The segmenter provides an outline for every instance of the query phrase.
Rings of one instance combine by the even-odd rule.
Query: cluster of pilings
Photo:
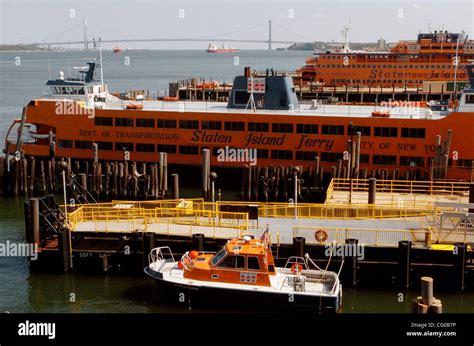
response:
[[[433,279],[430,277],[421,277],[421,295],[411,301],[411,313],[442,313],[442,304],[441,300],[435,298],[433,294]]]
[[[268,166],[264,167],[248,166],[244,166],[241,188],[241,200],[250,201],[277,202],[280,201],[287,201],[298,199],[306,201],[322,201],[324,188],[323,181],[324,170],[319,165],[319,158],[316,158],[314,166],[310,166],[305,171],[302,166]]]
[[[442,141],[441,135],[437,135],[436,138],[435,155],[433,159],[430,159],[430,176],[431,180],[436,179],[446,179],[447,177],[448,168],[450,152],[452,136],[452,130],[448,128],[446,140]]]
[[[168,176],[167,153],[160,153],[160,161],[156,163],[140,163],[125,160],[120,162],[116,161],[82,160],[72,160],[68,158],[36,158],[32,156],[19,158],[11,157],[7,160],[6,158],[0,158],[0,194],[11,196],[30,196],[34,194],[56,193],[63,190],[62,177],[64,172],[67,184],[73,180],[98,200],[107,200],[115,198],[146,199],[160,199],[169,195],[168,186]],[[179,196],[179,190],[178,175],[172,174],[172,197]]]

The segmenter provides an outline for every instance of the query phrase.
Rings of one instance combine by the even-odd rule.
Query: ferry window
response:
[[[212,266],[216,266],[216,264],[228,253],[224,250],[226,249],[221,249],[220,251],[215,254],[211,260]]]
[[[303,151],[296,151],[296,160],[313,161],[317,155],[317,152]]]
[[[423,167],[424,165],[424,158],[422,157],[416,157],[400,156],[400,166],[419,167]]]
[[[133,118],[115,118],[115,126],[128,127],[133,127]]]
[[[472,169],[470,168],[474,167],[474,159],[459,159],[458,161],[457,159],[456,166],[458,167],[467,168]]]
[[[272,158],[273,159],[292,160],[293,158],[293,153],[292,151],[280,150],[272,150],[271,154]]]
[[[396,165],[396,156],[388,155],[374,155],[373,158],[373,164],[382,165]]]
[[[324,152],[322,152],[321,155],[321,161],[328,162],[337,162],[338,160],[342,160],[343,156],[342,153]]]
[[[197,146],[179,146],[179,153],[185,155],[198,155],[199,149],[199,147]]]
[[[157,122],[157,127],[160,128],[176,128],[177,123],[176,120],[160,119],[158,119]]]
[[[266,159],[269,157],[268,152],[268,150],[266,149],[257,149],[257,158],[261,158]]]
[[[72,148],[73,146],[73,141],[71,140],[59,140],[58,144],[59,148]]]
[[[394,127],[374,127],[374,136],[379,137],[397,137],[398,135],[398,129]]]
[[[182,129],[199,129],[199,121],[195,120],[180,120],[179,123],[179,127]]]
[[[272,126],[272,132],[285,133],[293,133],[293,124],[281,123],[273,123]]]
[[[139,127],[145,127],[154,128],[155,126],[155,121],[154,119],[150,119],[138,118],[136,120],[136,126]]]
[[[219,121],[202,121],[201,126],[204,131],[204,129],[211,130],[221,130],[222,126],[222,123]]]
[[[310,134],[318,134],[318,132],[319,126],[314,124],[297,124],[297,133]]]
[[[164,152],[172,154],[176,154],[177,150],[176,145],[159,144],[158,147],[158,152]]]
[[[474,103],[474,94],[466,94],[465,97],[465,101],[467,104],[471,104]]]
[[[425,138],[425,135],[426,129],[422,128],[402,128],[401,131],[401,137],[406,138]]]
[[[370,155],[368,154],[360,154],[359,162],[364,164],[368,164],[370,161]]]
[[[244,256],[239,256],[229,255],[219,263],[218,267],[223,268],[244,269],[245,267],[245,260]]]
[[[243,122],[230,122],[226,121],[225,124],[225,130],[230,131],[245,131],[245,123]]]
[[[248,103],[250,94],[245,90],[246,91],[239,90],[235,90],[234,93],[234,104],[239,105],[245,105]]]
[[[353,135],[356,135],[358,131],[359,132],[360,132],[362,136],[370,136],[371,134],[371,127],[367,126],[354,126],[353,128],[354,130]],[[349,127],[348,125],[347,130],[348,128],[347,132],[350,136],[350,132]]]
[[[116,142],[115,145],[115,150],[118,151],[133,151],[133,143],[120,142]]]
[[[99,141],[98,144],[98,149],[101,150],[113,150],[113,144],[114,143],[110,142]]]
[[[268,132],[269,130],[269,124],[267,123],[249,122],[248,125],[248,131],[263,132]]]
[[[95,117],[94,119],[96,127],[97,126],[111,126],[113,125],[113,121],[111,117]]]
[[[259,262],[258,257],[253,256],[249,256],[248,258],[247,256],[247,269],[252,270],[260,270],[260,266]]]
[[[92,147],[92,143],[93,142],[89,141],[76,140],[75,143],[75,148],[78,149],[91,149]]]
[[[344,135],[344,126],[338,125],[322,125],[322,134],[337,135]]]
[[[146,143],[137,143],[136,146],[136,151],[141,152],[155,152],[155,146],[154,144]]]

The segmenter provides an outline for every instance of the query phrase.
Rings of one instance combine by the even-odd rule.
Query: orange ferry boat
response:
[[[377,169],[399,170],[402,175],[408,170],[422,174],[430,169],[430,161],[436,155],[437,145],[444,140],[449,129],[452,134],[449,152],[449,163],[446,179],[472,180],[472,162],[474,158],[474,148],[471,137],[474,129],[474,71],[469,67],[471,87],[464,90],[459,102],[447,105],[439,112],[419,104],[390,103],[375,105],[325,105],[315,101],[310,104],[299,104],[291,77],[272,73],[260,78],[252,76],[248,67],[244,74],[235,78],[228,103],[222,102],[161,101],[135,100],[137,106],[130,107],[131,101],[119,99],[108,92],[107,85],[93,79],[95,63],[89,61],[89,69],[80,80],[51,80],[47,82],[54,94],[30,101],[24,109],[22,118],[14,121],[9,130],[5,144],[5,154],[14,155],[21,151],[26,155],[48,157],[54,148],[56,156],[77,159],[93,159],[93,142],[98,146],[98,159],[111,161],[127,159],[140,162],[158,162],[160,152],[166,152],[169,164],[192,166],[200,166],[202,161],[202,148],[211,149],[211,164],[215,167],[241,167],[249,162],[248,157],[222,156],[219,150],[225,148],[228,154],[232,148],[248,155],[254,153],[259,166],[280,165],[299,165],[305,168],[314,165],[315,156],[319,156],[321,165],[327,173],[340,160],[346,160],[349,139],[360,131],[360,169],[368,168],[370,174]]]
[[[396,44],[387,52],[363,52],[351,51],[347,43],[335,49],[331,49],[323,53],[316,53],[306,60],[306,65],[297,70],[298,78],[303,85],[310,82],[326,86],[344,86],[348,85],[394,87],[415,87],[422,86],[423,81],[467,81],[467,75],[463,67],[470,60],[474,59],[474,40],[470,40],[464,33],[450,33],[443,31],[433,33],[420,33],[416,41],[401,41]],[[458,62],[458,68],[455,72],[456,58]]]
[[[154,248],[149,255],[149,265],[143,270],[160,284],[160,298],[170,298],[172,302],[180,301],[189,305],[236,306],[242,309],[267,307],[277,310],[288,308],[309,309],[321,312],[338,312],[342,301],[342,287],[337,273],[319,268],[309,257],[290,257],[283,268],[276,267],[269,242],[269,234],[266,230],[260,239],[254,239],[250,236],[230,240],[216,253],[192,251],[185,253],[180,260],[176,262],[169,247]]]

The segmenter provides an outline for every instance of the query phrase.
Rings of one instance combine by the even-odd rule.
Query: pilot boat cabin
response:
[[[263,286],[271,286],[270,279],[270,275],[275,275],[275,268],[274,259],[267,243],[259,239],[251,239],[248,235],[242,239],[229,240],[223,248],[215,254],[201,254],[196,257],[196,252],[193,251],[183,257],[180,264],[184,269],[184,278],[205,281],[214,281],[222,283],[245,284]]]

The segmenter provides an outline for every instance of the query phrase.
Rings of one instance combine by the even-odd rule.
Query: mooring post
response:
[[[421,288],[422,304],[426,305],[429,307],[432,305],[433,301],[433,279],[430,277],[422,277],[421,280]]]
[[[173,174],[171,175],[172,179],[172,185],[173,187],[172,192],[172,199],[179,199],[179,175],[177,174]]]
[[[398,242],[399,248],[399,258],[398,262],[399,266],[399,278],[398,282],[400,287],[404,288],[408,288],[410,285],[410,261],[412,242],[407,240],[403,240]]]
[[[205,239],[204,234],[198,233],[192,235],[192,245],[193,249],[198,251],[200,252],[204,251],[204,245]]]
[[[40,239],[40,223],[39,218],[40,220],[39,199],[37,198],[32,198],[30,199],[31,211],[31,225],[32,239],[33,243],[38,245],[39,247]]]
[[[345,256],[344,261],[345,261],[344,266],[345,276],[346,282],[350,287],[354,287],[357,283],[358,256],[357,253],[358,239],[349,238],[345,240],[345,245],[351,251],[347,251],[348,256]]]
[[[58,250],[60,255],[62,259],[63,266],[63,270],[64,272],[68,272],[70,268],[69,258],[69,231],[67,230],[63,230],[59,232],[58,237]]]
[[[293,251],[295,256],[300,257],[304,257],[305,251],[305,238],[303,237],[294,237],[293,240]]]
[[[470,186],[469,187],[469,198],[468,202],[470,203],[474,203],[474,183],[471,182]],[[474,209],[469,209],[469,213],[474,213]]]
[[[454,286],[456,290],[463,291],[465,287],[465,277],[466,255],[466,243],[455,243],[453,251],[453,266],[455,278],[454,279]]]
[[[210,163],[210,150],[208,149],[202,149],[202,194],[204,199],[207,200],[209,199],[209,185]]]
[[[79,173],[79,179],[81,187],[86,191],[87,191],[87,174],[85,173]]]
[[[376,185],[377,179],[375,178],[371,178],[369,179],[368,194],[368,204],[373,205],[375,204],[376,196]]]

